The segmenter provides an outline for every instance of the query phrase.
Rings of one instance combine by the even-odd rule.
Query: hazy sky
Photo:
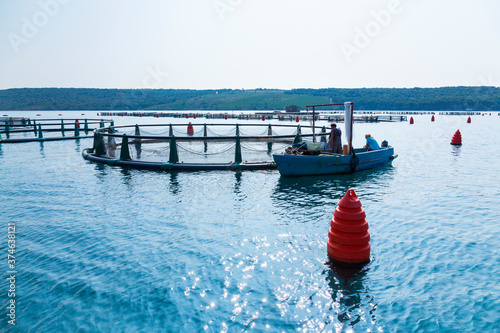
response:
[[[167,88],[209,89],[228,88],[274,88],[371,87],[426,87],[468,85],[500,85],[500,0],[388,0],[177,0],[39,0],[0,0],[0,89],[26,87]]]

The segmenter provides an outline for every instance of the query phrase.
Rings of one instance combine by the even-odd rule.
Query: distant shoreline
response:
[[[84,88],[19,88],[0,90],[0,111],[7,111],[83,111],[194,111],[262,111],[275,110],[284,111],[287,106],[295,105],[304,111],[306,105],[350,101],[354,102],[355,110],[378,111],[458,111],[493,112],[500,110],[500,88],[483,86],[477,87],[462,87],[421,88],[348,88],[300,89],[283,90],[277,89],[251,89],[240,90],[236,89],[202,90],[176,89],[106,89]]]

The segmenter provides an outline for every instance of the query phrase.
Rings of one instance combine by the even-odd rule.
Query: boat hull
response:
[[[320,175],[326,175],[348,173],[369,169],[392,162],[392,160],[398,156],[394,154],[394,147],[389,147],[367,152],[363,149],[356,149],[354,159],[352,155],[326,155],[328,154],[312,155],[276,154],[273,157],[278,167],[279,172],[283,176],[297,176]]]

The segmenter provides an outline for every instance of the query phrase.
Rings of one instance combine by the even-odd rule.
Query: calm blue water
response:
[[[0,216],[3,224],[0,243],[2,276],[7,276],[7,222],[15,222],[17,229],[16,328],[7,325],[8,282],[4,279],[0,287],[1,302],[0,329],[9,332],[225,332],[247,331],[428,332],[500,332],[500,193],[498,139],[500,116],[473,116],[471,125],[461,116],[436,116],[436,122],[430,122],[430,116],[414,116],[416,123],[355,124],[356,146],[362,145],[365,132],[380,140],[387,139],[399,155],[391,166],[350,175],[319,177],[281,178],[278,171],[165,173],[130,170],[93,164],[82,159],[81,150],[92,145],[90,140],[0,145]],[[336,205],[349,187],[355,190],[366,212],[372,238],[371,263],[358,270],[344,269],[330,263],[325,250],[329,223]],[[449,143],[456,129],[461,130],[464,146],[454,148]],[[134,124],[138,119],[124,118],[119,122]],[[144,123],[156,121],[150,118],[139,120]]]

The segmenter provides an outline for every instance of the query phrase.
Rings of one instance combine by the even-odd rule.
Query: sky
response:
[[[105,0],[1,0],[0,5],[0,89],[31,87],[229,89],[275,88],[279,89],[308,88],[419,87],[500,85],[500,1],[496,0],[349,0]]]

